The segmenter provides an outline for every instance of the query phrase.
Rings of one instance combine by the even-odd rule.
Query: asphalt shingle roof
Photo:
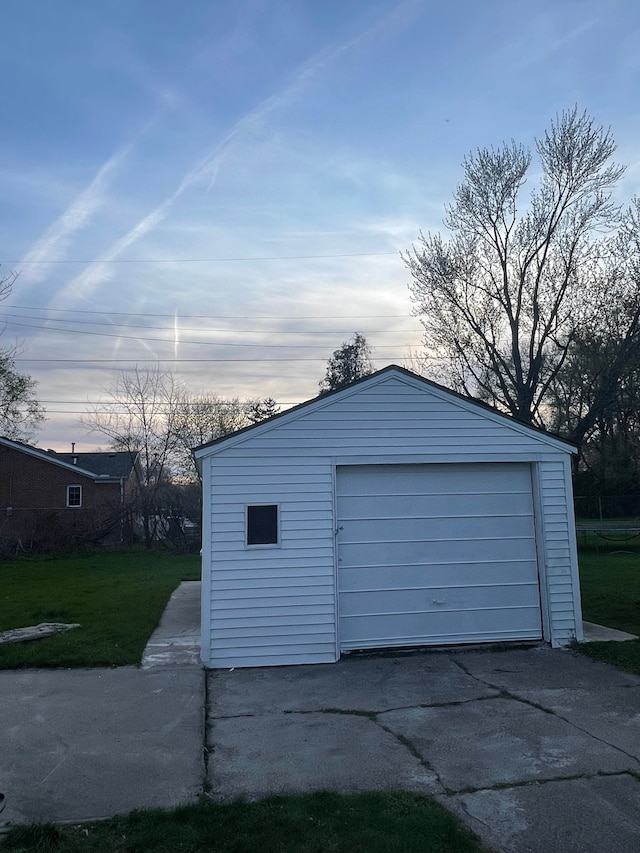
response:
[[[70,464],[77,464],[80,468],[98,475],[108,475],[112,477],[129,477],[135,460],[128,451],[111,452],[79,453],[51,453],[58,459]]]

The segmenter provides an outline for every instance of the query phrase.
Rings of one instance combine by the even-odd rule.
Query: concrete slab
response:
[[[622,642],[638,638],[637,635],[589,622],[583,620],[583,633],[584,637],[583,642]]]
[[[495,698],[440,708],[416,708],[382,714],[378,717],[380,723],[412,745],[413,749],[436,771],[443,786],[449,791],[489,788],[499,785],[521,784],[529,781],[635,770],[638,762],[618,750],[595,740],[559,718],[530,705],[507,698]],[[461,735],[464,745],[461,749]]]
[[[608,850],[617,853],[636,853],[640,848],[640,782],[633,776],[622,774],[523,786],[500,790],[487,790],[441,799],[444,805],[455,812],[493,849],[502,853],[601,853]]]
[[[254,799],[272,794],[299,793],[325,789],[346,793],[371,790],[394,790],[403,789],[429,793],[441,790],[434,775],[406,746],[366,716],[338,713],[311,713],[307,714],[276,714],[215,720],[209,735],[215,748],[209,759],[208,776],[213,798],[226,799],[242,796]]]
[[[163,669],[146,672],[130,667],[113,669],[71,670],[32,670],[0,672],[0,694],[2,698],[2,724],[0,728],[0,788],[8,798],[1,822],[24,823],[35,821],[72,821],[106,817],[144,807],[169,807],[192,800],[201,793],[203,780],[204,672],[198,667]]]
[[[334,709],[345,711],[377,712],[385,710],[423,705],[445,704],[498,695],[498,691],[465,674],[446,654],[424,653],[413,655],[347,657],[334,664],[287,667],[275,667],[210,671],[209,686],[215,717],[270,713],[282,711],[298,712]]]
[[[516,697],[539,706],[568,722],[593,738],[616,747],[636,759],[635,770],[640,769],[640,677],[592,660],[576,652],[545,649],[477,654],[461,653],[455,657],[466,671],[486,685],[504,690]]]
[[[190,665],[201,666],[200,653],[200,605],[201,583],[197,581],[187,581],[181,583],[171,596],[158,626],[150,638],[144,651],[141,665],[144,670],[160,666],[177,666]]]
[[[554,689],[579,689],[588,692],[613,692],[640,685],[640,677],[592,660],[576,651],[564,649],[554,649],[544,646],[537,646],[533,648],[495,651],[459,651],[451,653],[451,658],[468,674],[482,683],[501,690]]]

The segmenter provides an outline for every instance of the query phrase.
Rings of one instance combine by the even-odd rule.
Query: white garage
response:
[[[338,392],[323,396],[196,450],[203,477],[203,554],[202,655],[205,665],[216,667],[331,662],[352,650],[488,642],[543,640],[559,647],[582,635],[570,470],[571,445],[555,437],[523,425],[475,401],[460,396],[394,365]]]

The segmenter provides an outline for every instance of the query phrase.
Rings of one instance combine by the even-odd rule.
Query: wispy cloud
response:
[[[108,192],[113,181],[140,140],[156,127],[163,114],[180,106],[182,102],[175,90],[169,87],[156,86],[153,91],[157,103],[154,113],[133,136],[127,143],[123,145],[101,166],[93,179],[76,197],[65,211],[44,233],[20,260],[21,286],[38,283],[48,276],[51,264],[63,260],[77,232],[88,227],[95,215],[108,202]],[[127,247],[123,245],[120,250]]]
[[[50,263],[63,259],[75,233],[86,227],[100,207],[104,204],[109,185],[130,152],[134,142],[130,142],[121,148],[104,163],[93,179],[76,197],[61,216],[53,223],[22,258],[19,265],[23,284],[36,283],[46,277]]]
[[[553,15],[541,14],[537,17],[533,17],[524,34],[500,47],[495,56],[496,63],[503,69],[506,63],[513,74],[535,65],[543,65],[549,62],[552,56],[560,54],[568,55],[567,51],[571,44],[585,38],[597,28],[599,22],[597,14],[576,24],[573,20],[564,18],[562,6],[558,6],[557,10]],[[551,66],[555,75],[559,72],[556,66]]]
[[[423,0],[406,0],[381,16],[369,27],[350,39],[324,47],[295,71],[290,82],[278,92],[266,99],[240,119],[222,139],[191,169],[185,174],[176,190],[117,241],[92,264],[68,283],[64,290],[58,294],[59,299],[88,299],[100,285],[111,279],[113,272],[109,266],[127,249],[141,239],[163,220],[174,203],[189,189],[202,184],[208,185],[208,191],[212,188],[226,159],[240,147],[248,144],[253,137],[260,133],[273,115],[298,99],[321,73],[335,63],[342,55],[357,48],[366,40],[384,33],[392,26],[405,25],[417,9],[423,5]]]

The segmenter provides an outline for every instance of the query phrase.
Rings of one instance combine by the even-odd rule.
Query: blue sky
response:
[[[364,333],[374,349],[375,366],[404,362],[420,341],[420,323],[411,314],[406,271],[399,256],[422,231],[440,230],[445,206],[461,176],[461,161],[472,150],[514,138],[532,147],[556,113],[577,104],[612,129],[626,174],[619,187],[621,202],[640,191],[640,7],[636,0],[450,0],[185,0],[4,0],[2,7],[0,178],[0,263],[20,274],[10,298],[0,305],[4,343],[22,342],[17,366],[38,380],[38,394],[49,414],[37,442],[45,447],[89,449],[98,442],[77,422],[88,401],[100,400],[120,370],[159,362],[172,370],[193,391],[240,397],[271,396],[286,406],[314,396],[331,352],[356,331]]]

